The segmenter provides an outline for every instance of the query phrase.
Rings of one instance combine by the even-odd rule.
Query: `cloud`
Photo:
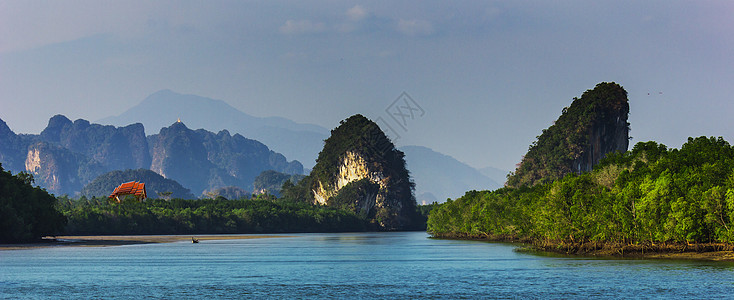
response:
[[[103,1],[88,1],[83,4],[78,3],[35,1],[0,1],[0,53],[5,53],[26,50],[58,43],[72,41],[101,34],[110,34],[136,36],[144,32],[146,16],[157,8],[160,4],[149,2],[134,3],[130,1],[107,2]]]
[[[397,29],[399,32],[409,36],[427,36],[433,34],[434,30],[430,22],[424,20],[420,20],[416,19],[408,20],[400,19],[398,22]]]
[[[292,20],[287,20],[285,24],[280,27],[280,32],[284,34],[309,34],[318,33],[322,32],[326,30],[326,25],[320,21],[315,23],[309,20],[302,20],[298,21]]]
[[[346,13],[347,17],[352,21],[360,21],[366,18],[368,14],[368,13],[365,8],[360,5],[355,5],[355,6],[347,10]]]

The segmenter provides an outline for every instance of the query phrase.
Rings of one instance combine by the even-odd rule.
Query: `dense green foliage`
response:
[[[249,199],[251,195],[250,193],[243,189],[235,186],[228,186],[226,187],[220,187],[204,191],[203,194],[208,198],[214,199],[219,198],[223,198],[232,200],[243,199]]]
[[[363,214],[369,218],[374,218],[376,212],[371,210],[371,215],[367,215],[360,206],[360,202],[354,199],[362,199],[365,195],[375,195],[379,192],[380,186],[366,178],[351,182],[342,187],[337,195],[331,197],[327,200],[327,204],[330,206],[357,212]]]
[[[291,180],[287,180],[283,184],[281,188],[281,199],[284,201],[295,202],[310,203],[314,203],[314,197],[311,188],[313,180],[310,174],[294,184]]]
[[[39,240],[42,236],[55,234],[63,228],[66,220],[54,207],[57,199],[39,187],[33,187],[33,175],[23,172],[13,175],[9,172],[4,171],[0,163],[0,242],[15,242]]]
[[[283,185],[286,181],[290,181],[292,183],[297,183],[305,177],[305,175],[297,174],[288,174],[279,172],[272,170],[267,170],[259,174],[255,179],[253,183],[254,189],[255,192],[264,193],[268,193],[276,196],[280,196],[281,189]]]
[[[247,233],[310,232],[328,232],[361,231],[366,230],[367,223],[365,219],[349,211],[303,203],[289,202],[276,200],[271,196],[260,195],[259,197],[248,200],[207,199],[197,200],[174,199],[169,201],[157,199],[149,199],[145,202],[129,201],[118,203],[99,198],[75,200],[63,199],[58,207],[68,217],[67,234],[160,234]]]
[[[123,171],[112,171],[99,176],[83,188],[80,195],[88,198],[95,197],[104,197],[110,195],[116,187],[125,182],[136,181],[145,183],[148,195],[153,198],[158,197],[163,193],[172,192],[167,196],[172,198],[193,199],[195,198],[190,191],[182,186],[177,182],[173,180],[164,178],[164,177],[148,169],[142,169],[132,170],[128,169]]]
[[[331,136],[325,140],[324,148],[319,154],[311,174],[315,178],[312,188],[316,188],[317,181],[321,181],[322,184],[329,185],[333,183],[344,154],[348,152],[359,153],[362,157],[374,170],[395,178],[409,178],[409,174],[405,166],[404,153],[396,149],[393,144],[376,123],[359,114],[358,114],[341,121],[339,126],[331,131]]]
[[[319,154],[312,172],[297,184],[287,181],[282,188],[283,198],[294,201],[314,203],[314,192],[322,188],[329,193],[334,192],[326,201],[326,205],[349,209],[368,218],[374,224],[384,230],[403,230],[423,227],[417,212],[415,199],[413,195],[414,185],[407,170],[403,152],[397,149],[376,123],[358,114],[341,121],[339,126],[331,131],[331,136],[325,140],[324,148]],[[348,184],[336,191],[336,179],[339,174],[339,169],[348,153],[352,153],[364,160],[365,167],[370,174],[380,174],[383,178],[380,185],[365,178]]]
[[[508,177],[507,185],[513,187],[542,183],[562,178],[567,174],[576,172],[573,166],[575,161],[581,158],[585,151],[587,155],[593,152],[589,147],[593,138],[590,134],[595,126],[604,128],[603,132],[608,135],[615,132],[616,123],[622,123],[623,128],[618,129],[628,131],[627,117],[629,110],[627,93],[619,84],[602,82],[598,84],[594,89],[585,91],[580,98],[575,98],[570,107],[564,108],[562,114],[554,124],[546,129],[542,133],[531,146],[515,172]],[[626,139],[622,151],[628,150]],[[628,138],[625,133],[624,138]]]
[[[438,236],[466,236],[500,238],[529,238],[535,240],[562,242],[580,242],[593,241],[626,243],[691,242],[734,242],[734,148],[721,138],[691,138],[679,149],[670,149],[654,142],[638,143],[631,151],[609,155],[591,172],[580,175],[570,174],[561,179],[531,187],[505,188],[494,191],[472,191],[453,201],[448,201],[430,212],[428,230]]]

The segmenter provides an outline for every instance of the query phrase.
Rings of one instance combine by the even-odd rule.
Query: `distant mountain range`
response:
[[[33,174],[37,184],[58,195],[66,194],[74,196],[87,184],[101,174],[114,170],[137,169],[150,169],[167,178],[176,180],[197,195],[201,195],[204,191],[229,186],[236,186],[252,192],[254,178],[264,170],[274,170],[290,174],[303,174],[303,167],[299,161],[289,161],[282,154],[274,152],[258,141],[246,138],[239,134],[232,135],[226,130],[215,133],[201,129],[192,131],[179,121],[161,129],[159,133],[146,137],[143,125],[138,123],[122,127],[96,124],[80,119],[73,122],[64,116],[58,115],[50,119],[47,127],[38,135],[17,135],[0,119],[0,161],[5,169],[15,172],[27,171]]]
[[[502,170],[497,168],[491,167],[484,167],[486,168],[482,168],[478,169],[478,171],[487,177],[500,184],[500,186],[504,186],[504,184],[507,180],[507,176],[510,172],[506,170]]]
[[[167,90],[162,90],[152,94],[135,106],[116,116],[112,116],[98,120],[97,123],[121,126],[136,123],[142,123],[148,130],[152,129],[156,130],[169,125],[179,119],[185,123],[189,128],[197,129],[201,128],[215,132],[226,130],[261,142],[276,151],[291,159],[298,160],[308,168],[314,167],[316,157],[323,147],[323,142],[328,136],[329,130],[316,125],[299,123],[280,117],[255,117],[240,111],[223,101],[194,95],[186,95]]]
[[[73,195],[97,176],[109,171],[142,168],[151,169],[170,179],[174,179],[198,196],[206,190],[227,186],[236,186],[253,192],[252,182],[263,170],[273,170],[290,174],[303,174],[303,164],[312,168],[330,130],[316,125],[302,124],[280,117],[258,118],[239,111],[223,101],[192,95],[182,95],[166,89],[151,95],[135,106],[117,116],[101,119],[99,123],[119,126],[93,124],[85,120],[72,121],[60,115],[51,118],[46,129],[39,135],[17,135],[0,119],[0,161],[5,169],[15,172],[28,170],[36,174],[37,183],[55,193]],[[457,198],[472,189],[495,189],[502,186],[508,172],[490,167],[478,170],[451,157],[421,146],[406,146],[399,149],[405,152],[409,171],[416,185],[416,197],[419,203],[443,202],[448,198]],[[285,157],[298,160],[289,162]],[[189,128],[204,128],[195,131]],[[199,172],[190,172],[192,167]]]
[[[460,197],[468,190],[495,190],[503,185],[472,167],[459,161],[452,157],[435,151],[429,148],[418,146],[405,146],[398,149],[404,152],[408,170],[410,171],[411,177],[416,184],[416,199],[419,204],[437,202],[443,202],[448,198],[454,199]]]

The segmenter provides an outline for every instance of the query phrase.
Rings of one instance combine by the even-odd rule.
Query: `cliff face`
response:
[[[0,162],[5,170],[9,170],[16,173],[20,171],[24,170],[25,150],[27,146],[23,142],[20,137],[15,134],[7,125],[3,120],[0,120]]]
[[[629,144],[629,125],[628,121],[629,106],[626,91],[619,85],[615,83],[600,83],[594,89],[585,91],[581,98],[575,98],[571,106],[563,109],[563,113],[554,124],[543,132],[530,148],[514,173],[508,177],[507,185],[513,187],[543,183],[560,178],[570,173],[579,173],[591,171],[593,167],[610,152],[619,151],[626,152]]]
[[[207,158],[207,153],[200,138],[194,131],[187,128],[184,124],[179,122],[160,130],[159,134],[149,136],[150,154],[152,158],[151,170],[167,178],[175,180],[192,190],[193,194],[199,194],[207,187],[210,171],[214,166]]]
[[[56,115],[50,119],[47,128],[40,135],[41,140],[59,145],[74,152],[83,154],[95,160],[109,169],[146,168],[150,165],[151,159],[148,150],[147,140],[145,136],[143,125],[138,123],[123,127],[105,126],[97,124],[90,124],[87,120],[78,119],[72,123],[69,119],[61,115]]]
[[[143,125],[138,123],[123,127],[105,126],[79,119],[73,122],[60,114],[50,119],[47,127],[38,135],[17,135],[0,119],[0,161],[5,169],[14,172],[27,171],[35,175],[37,184],[58,195],[66,194],[74,196],[88,183],[101,174],[113,170],[140,169],[151,169],[168,178],[177,180],[199,196],[204,190],[230,186],[251,190],[255,177],[263,171],[272,170],[292,174],[302,174],[303,166],[297,161],[288,161],[282,154],[272,151],[260,142],[245,138],[239,134],[231,135],[225,130],[216,134],[205,130],[190,131],[183,123],[176,123],[169,127],[161,129],[160,133],[149,137],[145,137]]]
[[[350,183],[366,179],[370,182],[375,184],[379,187],[377,192],[369,192],[364,195],[360,195],[358,199],[354,199],[356,211],[368,215],[374,212],[374,209],[385,207],[387,194],[390,182],[389,178],[380,171],[371,171],[368,167],[366,160],[359,154],[348,150],[344,155],[338,166],[338,171],[335,176],[335,181],[326,185],[333,188],[327,188],[319,181],[317,186],[314,190],[314,198],[317,203],[324,205],[329,204],[329,199],[338,195],[339,191]],[[400,206],[400,203],[395,204]]]
[[[28,146],[25,162],[25,170],[34,175],[37,184],[45,188],[50,192],[58,195],[67,194],[73,195],[74,191],[78,191],[89,181],[106,171],[102,165],[79,154],[46,142],[37,142]]]
[[[405,167],[404,154],[397,150],[375,123],[360,115],[355,115],[342,122],[340,126],[333,130],[331,135],[326,141],[312,173],[312,193],[316,203],[350,209],[371,219],[381,228],[387,230],[409,229],[415,220],[415,199],[413,195],[413,185],[410,180],[409,174]]]
[[[624,152],[628,150],[629,144],[629,131],[625,112],[623,120],[622,115],[592,125],[589,130],[589,143],[582,151],[582,155],[573,161],[572,168],[576,173],[590,172],[593,168],[607,153],[614,152]]]
[[[192,190],[194,194],[201,194],[206,190],[211,190],[222,187],[233,186],[243,187],[248,190],[253,190],[252,184],[256,176],[266,170],[274,170],[289,173],[303,173],[303,166],[297,161],[288,162],[284,156],[271,150],[266,146],[258,141],[247,139],[238,134],[232,135],[226,130],[221,131],[217,134],[201,129],[195,131],[188,128],[182,123],[178,122],[168,127],[161,129],[160,133],[149,137],[149,142],[151,146],[150,153],[152,160],[151,169],[167,178],[174,179]]]

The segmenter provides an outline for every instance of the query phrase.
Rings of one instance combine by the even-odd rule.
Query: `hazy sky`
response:
[[[543,128],[549,127],[571,100],[601,81],[616,81],[629,91],[633,142],[653,140],[678,148],[688,136],[722,136],[732,142],[734,63],[734,1],[721,1],[331,1],[0,1],[0,117],[17,133],[39,133],[52,115],[61,113],[72,119],[83,118],[93,121],[126,110],[161,88],[223,100],[254,116],[282,116],[302,123],[314,123],[330,129],[355,112],[390,123],[398,134],[397,145],[424,145],[478,167],[493,166],[510,171]],[[404,91],[422,108],[399,128],[386,110]]]

